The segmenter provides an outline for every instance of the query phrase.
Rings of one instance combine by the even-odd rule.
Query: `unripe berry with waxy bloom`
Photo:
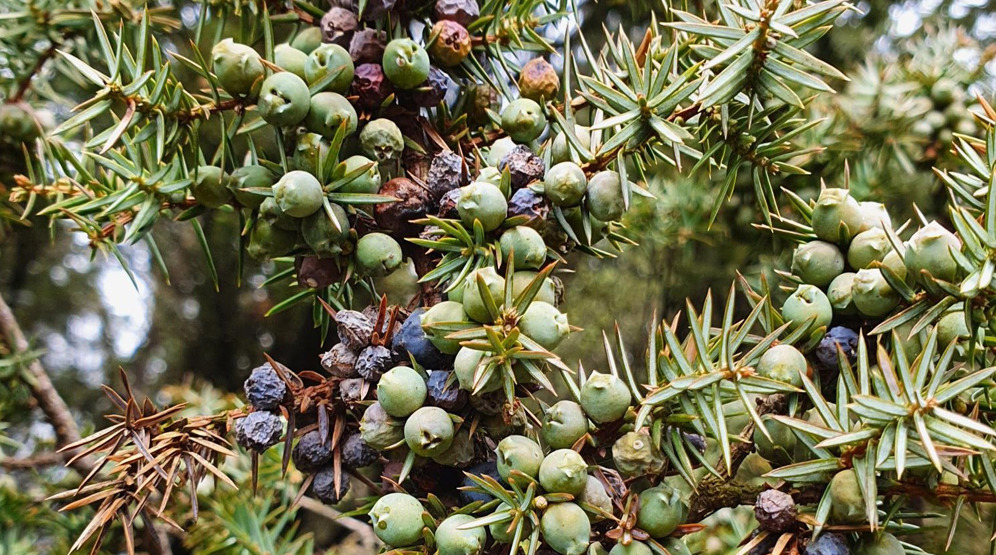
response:
[[[278,44],[274,50],[274,63],[281,68],[298,76],[303,79],[306,79],[305,67],[308,55],[288,44]]]
[[[377,400],[388,414],[397,418],[408,417],[424,404],[427,394],[426,384],[421,375],[412,368],[404,366],[399,366],[392,369],[383,374],[377,384]]]
[[[499,474],[506,482],[510,483],[515,479],[511,473],[514,470],[535,479],[538,475],[544,458],[543,450],[536,442],[529,438],[519,435],[511,435],[501,440],[495,450],[497,457],[496,462]],[[517,483],[520,487],[524,488],[528,486],[528,481],[520,479]]]
[[[807,372],[807,363],[803,354],[797,349],[791,345],[781,344],[768,349],[758,362],[757,369],[758,374],[767,378],[788,383],[797,387],[803,386],[801,376]]]
[[[561,400],[554,404],[544,413],[541,432],[544,442],[554,449],[570,448],[582,437],[588,432],[588,420],[581,406],[573,401]]]
[[[304,132],[298,134],[291,162],[291,167],[295,170],[302,171],[314,175],[318,175],[319,165],[324,164],[329,152],[330,143],[319,134],[310,132]]]
[[[317,48],[321,46],[323,39],[321,29],[317,27],[306,27],[294,37],[290,44],[294,47],[300,50],[306,54],[309,54]]]
[[[827,297],[822,291],[813,285],[803,284],[796,289],[786,300],[782,307],[782,315],[786,322],[790,322],[797,326],[808,324],[809,331],[829,325],[833,316],[833,310]]]
[[[436,407],[422,407],[417,410],[406,420],[404,429],[406,442],[409,448],[417,455],[425,457],[431,457],[444,453],[452,444],[455,432],[453,423],[448,413],[443,409]]]
[[[461,303],[453,301],[444,301],[434,305],[425,312],[422,318],[422,328],[433,345],[442,352],[446,354],[456,354],[461,350],[460,341],[446,338],[453,331],[435,331],[432,325],[444,323],[464,322],[469,320]]]
[[[521,294],[538,274],[532,271],[516,271],[512,277],[512,289],[513,299],[518,298]],[[544,279],[542,284],[533,301],[544,302],[555,306],[557,301],[556,296],[556,290],[553,280],[548,277]]]
[[[341,93],[345,93],[349,88],[352,82],[354,73],[354,63],[348,52],[341,46],[337,44],[323,44],[308,55],[305,65],[305,72],[308,83],[313,86],[321,82],[328,82],[321,90]]]
[[[244,207],[252,209],[259,208],[266,198],[263,194],[241,190],[245,189],[264,189],[272,187],[278,177],[267,168],[261,165],[247,165],[236,169],[231,174],[229,186],[235,199]]]
[[[278,228],[266,219],[260,218],[255,223],[251,232],[247,252],[253,259],[262,260],[283,256],[294,250],[298,240],[298,233]]]
[[[342,253],[342,245],[348,239],[350,228],[347,214],[343,208],[337,204],[331,203],[330,208],[335,220],[334,224],[325,210],[319,210],[310,216],[302,220],[301,225],[302,236],[309,247],[313,249],[318,256],[332,256]]]
[[[852,197],[846,189],[828,188],[822,191],[812,212],[812,228],[819,239],[833,243],[846,242],[860,231],[863,225],[864,217],[859,203]]]
[[[382,163],[398,158],[404,149],[404,138],[399,128],[393,121],[382,118],[371,121],[365,125],[360,134],[361,145],[366,155]]]
[[[830,496],[831,500],[830,517],[831,521],[837,523],[856,523],[865,521],[865,505],[855,471],[851,468],[839,472],[833,477],[830,483]]]
[[[871,268],[874,262],[881,262],[893,249],[885,231],[879,228],[873,228],[858,234],[854,237],[848,249],[847,258],[851,267],[857,270]]]
[[[474,516],[465,514],[455,514],[442,521],[435,531],[434,537],[439,555],[480,555],[484,550],[487,543],[487,533],[484,527],[478,527],[464,530],[459,527],[475,520]]]
[[[540,105],[534,101],[527,98],[521,98],[511,102],[501,113],[501,125],[506,134],[518,143],[528,143],[540,137],[546,127],[547,119]]]
[[[545,242],[538,232],[531,228],[524,226],[517,226],[504,232],[500,239],[500,247],[503,259],[507,259],[509,255],[514,254],[514,264],[516,269],[536,269],[541,267],[546,259],[547,249]]]
[[[490,323],[493,319],[486,306],[478,284],[478,277],[482,278],[486,287],[497,305],[503,304],[505,282],[504,278],[498,275],[493,267],[485,267],[472,272],[467,276],[462,303],[467,314],[475,321],[481,323]]]
[[[655,538],[662,538],[671,534],[685,519],[687,515],[687,508],[682,502],[677,492],[665,484],[643,490],[639,495],[639,510],[637,514],[637,526]]]
[[[902,544],[893,534],[886,532],[881,532],[866,538],[861,543],[856,551],[856,555],[904,555],[907,551]]]
[[[857,313],[857,309],[853,306],[852,293],[853,284],[856,274],[852,272],[845,272],[833,279],[827,288],[826,294],[835,315],[852,315]]]
[[[466,226],[472,227],[475,221],[480,221],[485,231],[491,231],[497,229],[506,218],[508,206],[506,198],[499,188],[488,183],[480,182],[474,182],[461,189],[460,198],[457,204],[457,209],[461,219]]]
[[[265,71],[258,53],[251,47],[236,43],[231,39],[224,39],[213,47],[212,51],[213,71],[222,87],[234,97],[245,96],[251,93],[254,83],[263,77]]]
[[[633,400],[630,390],[622,380],[615,375],[593,372],[582,387],[580,394],[580,403],[587,415],[597,423],[606,423],[618,420],[624,416]]]
[[[577,497],[583,492],[587,481],[587,464],[580,454],[570,449],[560,449],[552,452],[545,457],[540,466],[538,476],[539,482],[546,492],[568,493]]]
[[[312,215],[322,207],[324,194],[321,184],[312,174],[302,171],[291,171],[284,175],[272,188],[274,198],[282,211],[288,215],[297,218],[302,218]]]
[[[580,555],[586,551],[590,543],[591,526],[587,515],[577,504],[569,502],[551,504],[542,515],[540,523],[544,543],[562,555]]]
[[[844,257],[836,245],[823,241],[811,241],[800,245],[794,250],[791,269],[793,273],[807,283],[821,287],[828,285],[832,280],[844,271]]]
[[[612,514],[614,510],[612,499],[609,495],[604,485],[598,478],[589,475],[587,478],[585,489],[577,499],[579,503],[588,505],[596,508],[605,513]],[[590,511],[584,507],[589,517],[594,522],[598,522],[606,518],[604,515],[596,511]]]
[[[947,313],[940,319],[936,325],[938,336],[938,345],[942,348],[944,348],[957,338],[963,340],[971,337],[971,333],[966,322],[965,313],[961,311]]]
[[[503,159],[515,149],[517,145],[510,137],[504,137],[492,143],[488,151],[487,162],[490,167],[498,167]]]
[[[753,441],[758,454],[771,463],[779,466],[791,464],[798,439],[790,427],[768,415],[762,415],[761,420],[770,436],[770,440],[757,425],[753,432]]]
[[[346,193],[377,194],[382,184],[382,180],[377,163],[366,157],[361,155],[354,155],[343,161],[344,170],[342,175],[348,175],[364,167],[368,168],[352,180],[338,189],[337,192]]]
[[[424,508],[418,500],[410,495],[402,493],[390,493],[380,498],[373,506],[369,514],[374,531],[379,539],[389,545],[403,547],[419,543],[422,539],[422,532],[424,525],[422,518]]]
[[[879,269],[865,269],[857,271],[852,288],[852,300],[859,312],[870,317],[880,317],[887,314],[898,305],[901,299],[888,283]]]
[[[317,133],[328,139],[332,139],[338,131],[342,123],[346,121],[346,136],[352,135],[356,131],[357,125],[357,115],[351,103],[340,94],[332,92],[320,92],[312,97],[309,112],[305,120],[305,124],[310,131]]]
[[[548,170],[544,180],[544,193],[554,205],[565,207],[574,206],[580,203],[584,196],[588,185],[587,178],[580,167],[572,162],[562,162],[555,165]]]
[[[391,41],[386,46],[382,59],[382,64],[385,74],[395,86],[401,89],[412,89],[425,82],[429,74],[430,68],[429,56],[425,49],[413,40],[408,38],[399,38]]]
[[[633,540],[627,546],[622,543],[618,543],[609,551],[609,555],[651,555],[654,553],[646,543],[640,541]]]
[[[493,539],[498,543],[507,544],[513,540],[515,529],[509,529],[511,522],[505,521],[489,525],[488,529]],[[501,513],[509,510],[510,506],[503,502],[494,509],[494,513]],[[527,518],[523,528],[523,537],[527,537],[532,530],[532,526]]]
[[[389,275],[399,268],[403,261],[403,256],[400,245],[391,237],[382,233],[371,233],[360,238],[356,245],[355,256],[357,269],[361,274],[371,277],[383,277]]]
[[[622,217],[625,211],[625,202],[620,173],[606,169],[596,174],[589,179],[587,184],[586,205],[590,214],[595,218],[603,222],[616,221]]]
[[[462,347],[457,354],[454,363],[454,370],[461,388],[468,391],[474,391],[474,382],[476,373],[482,361],[489,354],[483,351]],[[496,370],[477,393],[487,393],[495,391],[501,387],[500,372]]]
[[[903,256],[897,250],[893,250],[886,254],[881,263],[881,265],[892,270],[893,273],[901,279],[905,281],[907,274],[907,270]]]
[[[961,249],[960,239],[935,221],[917,231],[908,241],[905,256],[905,263],[910,276],[915,280],[923,282],[924,277],[922,272],[927,271],[933,278],[952,282],[957,274],[958,266],[952,253]]]
[[[883,230],[892,228],[891,218],[884,204],[876,202],[864,201],[859,203],[862,215],[862,224],[859,233],[864,232],[873,228],[883,229]]]
[[[570,326],[566,316],[551,304],[534,300],[519,319],[518,326],[521,332],[547,350],[553,350],[565,339],[570,332]]]
[[[191,189],[194,198],[201,204],[209,208],[218,208],[228,203],[232,198],[232,193],[229,188],[230,178],[219,166],[199,166],[196,170],[196,174]]]
[[[551,162],[554,164],[566,161],[572,161],[572,153],[574,149],[571,145],[565,133],[561,132],[556,135],[551,145]],[[579,143],[587,149],[591,149],[591,132],[589,127],[578,125],[574,125],[574,134]]]
[[[303,79],[292,73],[286,71],[273,74],[264,80],[261,86],[257,110],[262,118],[268,123],[278,126],[292,126],[301,123],[307,115],[310,108],[311,95],[307,85]]]

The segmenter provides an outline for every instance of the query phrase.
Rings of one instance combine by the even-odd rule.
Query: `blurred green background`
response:
[[[322,340],[304,307],[267,318],[265,312],[289,293],[260,287],[273,266],[250,266],[236,288],[237,221],[222,214],[204,224],[220,275],[220,291],[214,291],[202,253],[189,226],[162,224],[155,231],[171,274],[167,284],[143,245],[124,249],[135,283],[115,259],[92,258],[86,240],[64,227],[47,228],[44,220],[17,227],[0,240],[0,293],[9,301],[45,366],[86,431],[106,425],[99,415],[111,408],[98,387],[103,383],[115,383],[119,366],[127,371],[135,387],[160,402],[190,400],[207,411],[231,405],[250,369],[261,362],[264,351],[296,370],[316,368]],[[824,149],[803,161],[812,175],[785,180],[779,184],[805,198],[815,196],[822,181],[838,186],[847,183],[859,198],[887,203],[897,223],[914,216],[914,203],[929,218],[944,219],[944,196],[931,168],[949,166],[952,134],[975,132],[970,112],[976,94],[992,100],[996,69],[996,17],[987,1],[861,1],[813,51],[848,74],[850,82],[831,83],[839,92],[816,99],[810,116],[823,120],[801,142]],[[639,199],[627,216],[628,234],[640,243],[612,259],[573,258],[570,273],[561,274],[567,294],[564,308],[573,323],[585,327],[558,350],[572,367],[581,359],[588,370],[604,365],[601,333],[618,324],[637,366],[642,364],[645,336],[654,316],[671,318],[689,298],[698,303],[710,289],[722,301],[738,272],[752,280],[786,266],[790,251],[768,232],[755,227],[760,221],[747,175],[710,228],[709,216],[722,174],[681,175],[672,167],[653,170],[646,186],[657,199]],[[53,436],[19,384],[0,373],[0,433],[10,444],[2,447],[7,456],[26,456],[50,446]],[[580,3],[581,30],[595,48],[601,44],[602,27],[626,29],[638,41],[651,17],[668,19],[662,2],[604,0]],[[17,503],[31,507],[43,494],[40,484],[65,478],[63,471],[42,468],[45,480],[10,482],[36,472],[0,473],[0,534],[26,512]],[[381,287],[402,302],[413,291],[412,276],[396,275]],[[19,167],[18,153],[5,148],[0,155],[0,183],[6,184]],[[988,553],[989,545],[966,523],[963,553]],[[169,49],[186,43],[193,20],[184,16],[188,28],[178,33]],[[697,13],[713,0],[702,0],[682,7]],[[955,86],[950,95],[939,95],[938,81]],[[748,529],[730,516],[732,535]],[[345,527],[332,533],[339,537],[351,532]],[[61,538],[59,531],[48,531],[46,538]],[[68,112],[62,106],[55,115],[63,119]],[[49,518],[36,506],[41,522]],[[318,542],[333,543],[327,533]],[[62,93],[74,101],[71,89]]]

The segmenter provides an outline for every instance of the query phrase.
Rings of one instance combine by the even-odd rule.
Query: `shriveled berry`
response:
[[[527,98],[520,98],[513,101],[502,111],[501,118],[502,128],[508,136],[518,143],[528,143],[538,138],[543,132],[547,123],[547,119],[540,105],[534,101]]]
[[[323,83],[321,90],[345,94],[353,80],[354,72],[354,64],[348,50],[337,44],[324,44],[309,54],[305,67],[305,71],[308,83],[312,86]]]
[[[444,100],[447,93],[451,86],[451,81],[447,73],[436,67],[431,67],[425,81],[416,87],[406,91],[405,97],[417,106],[427,108],[432,108],[437,106]]]
[[[540,524],[544,543],[562,555],[581,555],[587,550],[590,542],[591,526],[587,514],[577,504],[569,502],[551,504],[541,517]]]
[[[593,372],[582,387],[580,395],[580,403],[587,415],[597,423],[606,423],[616,421],[623,417],[632,402],[632,395],[625,383],[615,375]]]
[[[380,498],[374,505],[369,514],[374,531],[380,540],[391,546],[402,547],[414,545],[421,542],[424,525],[422,515],[424,508],[420,502],[413,496],[402,493],[390,493]]]
[[[337,333],[341,343],[345,344],[350,350],[359,351],[368,345],[373,331],[373,323],[367,316],[360,312],[351,310],[343,310],[336,313],[334,319],[337,325]]]
[[[341,473],[338,487],[336,487],[335,474],[334,466],[326,466],[314,474],[314,478],[312,484],[312,490],[316,498],[323,503],[330,505],[334,505],[340,503],[348,493],[350,488],[350,483],[349,476]]]
[[[381,233],[371,233],[360,238],[356,245],[355,256],[357,269],[361,274],[371,277],[384,277],[398,269],[403,261],[403,256],[399,243],[389,236]]]
[[[349,45],[349,53],[355,64],[381,64],[387,41],[387,35],[384,31],[371,28],[355,31]]]
[[[440,198],[438,216],[445,219],[459,219],[459,213],[457,207],[462,192],[460,188],[448,191]]]
[[[340,448],[342,466],[348,469],[355,469],[369,466],[377,462],[379,456],[377,451],[367,444],[358,432],[346,438]]]
[[[507,483],[514,479],[511,473],[514,470],[534,479],[537,477],[544,457],[542,448],[532,439],[519,435],[511,435],[501,440],[498,444],[495,451],[497,456],[496,462],[498,471],[502,479]],[[523,488],[527,487],[528,481],[520,478],[516,483]]]
[[[362,63],[355,68],[351,89],[358,105],[369,110],[374,110],[380,108],[388,97],[394,93],[394,87],[384,74],[382,67],[379,63]]]
[[[391,366],[393,359],[390,350],[383,346],[379,345],[371,345],[361,350],[358,355],[355,367],[358,374],[369,381],[377,381],[385,371]]]
[[[433,200],[437,202],[449,191],[460,188],[465,182],[463,158],[455,152],[447,150],[436,155],[430,164],[428,176],[426,180],[426,187],[429,191]]]
[[[455,21],[447,20],[438,20],[433,26],[431,34],[433,42],[429,48],[429,53],[438,64],[445,67],[450,67],[458,65],[470,54],[472,45],[470,35],[465,27]]]
[[[612,456],[616,469],[625,477],[633,477],[640,476],[650,473],[659,472],[663,467],[664,459],[649,434],[642,432],[631,432],[624,434],[616,440],[612,447]]]
[[[300,256],[295,259],[295,264],[297,281],[300,286],[313,289],[323,289],[342,279],[342,269],[337,259],[331,258],[320,258],[316,256]]]
[[[317,133],[328,139],[332,139],[338,131],[341,124],[346,123],[346,136],[352,135],[356,131],[357,125],[357,114],[351,103],[344,97],[338,93],[325,91],[312,96],[309,112],[305,120],[305,124],[310,131]]]
[[[539,227],[546,219],[549,213],[550,207],[550,203],[544,195],[536,192],[530,188],[525,187],[516,191],[508,201],[507,217],[525,216],[531,219],[525,225],[532,227]]]
[[[473,84],[468,92],[469,97],[467,110],[468,120],[472,125],[483,126],[489,124],[491,120],[488,114],[489,110],[494,111],[498,111],[500,97],[498,91],[494,88],[485,84]]]
[[[307,115],[310,107],[311,95],[307,85],[303,79],[293,73],[285,71],[273,74],[265,79],[261,86],[257,110],[262,118],[268,123],[278,126],[292,126],[301,123]]]
[[[382,407],[389,415],[400,418],[407,417],[421,407],[425,401],[427,393],[426,383],[420,375],[412,367],[398,366],[388,371],[381,376],[377,384],[377,398]]]
[[[288,387],[268,362],[253,370],[250,376],[244,383],[244,389],[247,399],[252,406],[258,410],[271,411],[277,409],[286,396]]]
[[[283,433],[283,423],[280,417],[275,414],[264,411],[256,411],[237,421],[235,425],[236,439],[237,443],[245,449],[260,452],[265,450],[279,442]]]
[[[409,416],[405,423],[404,430],[405,440],[409,448],[417,455],[425,457],[432,457],[443,453],[450,447],[453,441],[455,432],[452,419],[446,411],[438,407],[422,407]]]
[[[465,27],[469,27],[480,15],[480,10],[476,0],[437,0],[434,10],[435,20],[450,20],[458,23]]]
[[[358,376],[355,366],[357,359],[357,355],[344,343],[338,343],[325,353],[321,357],[320,361],[323,368],[333,376],[344,378],[350,378]]]
[[[542,159],[534,153],[526,145],[517,145],[500,160],[497,168],[502,171],[508,170],[511,180],[512,189],[519,189],[526,186],[535,181],[542,180],[545,174],[545,165]]]
[[[521,70],[518,81],[519,92],[521,96],[539,102],[554,99],[559,90],[560,80],[555,68],[543,58],[535,58],[526,63]]]
[[[809,542],[805,547],[804,555],[850,555],[851,551],[846,540],[842,535],[835,533],[824,533],[817,538]]]
[[[365,125],[359,136],[362,147],[366,155],[382,163],[398,158],[405,148],[403,135],[397,125],[392,120],[382,118],[373,120]]]
[[[366,407],[360,422],[360,433],[363,440],[371,447],[378,450],[384,450],[404,440],[404,422],[394,418],[387,414],[378,402]]]
[[[420,226],[411,222],[425,217],[434,203],[428,190],[407,177],[397,177],[382,185],[379,194],[397,199],[397,201],[377,204],[374,208],[374,218],[380,228],[390,231],[395,236],[399,238],[415,235]]]
[[[764,491],[759,494],[754,506],[755,515],[761,527],[772,532],[782,532],[794,525],[797,514],[797,510],[795,502],[791,495],[777,490],[772,489]]]
[[[318,471],[332,461],[333,453],[327,438],[323,438],[318,430],[313,430],[302,435],[295,446],[292,452],[292,459],[296,468],[302,472],[311,473]]]
[[[421,45],[409,38],[398,38],[389,42],[385,48],[382,60],[385,75],[390,79],[395,86],[401,89],[412,89],[423,83],[429,75],[430,65],[429,55]]]
[[[364,398],[368,387],[368,382],[361,378],[347,378],[341,380],[338,385],[340,398],[346,403],[351,405],[360,401]]]
[[[443,370],[433,370],[430,374],[427,383],[427,403],[431,405],[439,407],[449,412],[455,412],[460,410],[466,405],[469,396],[467,391],[459,388],[458,380],[453,379],[450,384],[452,372]]]
[[[320,27],[323,38],[323,42],[336,44],[344,48],[348,47],[354,33],[358,27],[358,20],[355,13],[351,10],[340,7],[332,7],[329,11],[324,14],[321,20]]]
[[[545,491],[552,493],[567,493],[578,497],[584,489],[587,481],[587,464],[580,454],[570,449],[560,449],[552,452],[544,458],[539,468],[538,479]]]
[[[385,19],[395,7],[397,0],[368,0],[361,15],[364,21],[372,22]]]

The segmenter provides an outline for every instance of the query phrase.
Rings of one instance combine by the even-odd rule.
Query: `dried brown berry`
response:
[[[283,423],[279,416],[270,412],[259,411],[251,413],[244,418],[237,421],[235,427],[237,443],[245,449],[261,452],[278,443],[283,432]]]
[[[305,434],[299,439],[292,452],[292,459],[296,468],[301,471],[307,473],[311,473],[317,471],[332,461],[333,453],[331,449],[327,438],[322,438],[318,430],[314,430]]]
[[[755,515],[761,527],[772,532],[783,532],[794,524],[797,514],[797,509],[793,498],[789,494],[772,489],[764,491],[759,495],[755,504]]]
[[[363,29],[355,32],[350,42],[348,50],[355,64],[374,63],[379,64],[382,60],[387,41],[385,32],[374,29]]]
[[[338,335],[341,343],[345,344],[351,350],[358,351],[365,347],[369,344],[373,328],[373,323],[367,316],[360,312],[349,310],[344,310],[336,313],[334,318],[336,322]]]
[[[333,376],[344,378],[352,378],[358,375],[355,369],[357,359],[357,355],[344,343],[339,343],[332,347],[332,349],[322,354],[320,361],[323,368]]]
[[[434,157],[430,165],[426,185],[434,201],[438,202],[443,195],[466,184],[463,160],[460,155],[452,151],[443,151]]]
[[[548,100],[553,99],[559,89],[560,83],[559,77],[554,67],[543,58],[535,58],[524,65],[520,73],[518,83],[520,96],[540,102],[544,99]]]
[[[438,20],[433,27],[432,34],[435,38],[429,49],[429,53],[438,64],[447,67],[457,66],[470,54],[472,45],[470,34],[464,26],[454,21],[448,20]]]
[[[384,102],[394,91],[394,87],[384,74],[381,64],[371,63],[364,63],[355,68],[351,94],[357,97],[356,104],[367,109],[378,109]]]
[[[408,178],[398,177],[387,182],[380,189],[379,194],[397,198],[399,202],[381,203],[374,206],[374,217],[379,227],[390,231],[400,237],[417,235],[419,226],[410,222],[417,219],[424,218],[434,204],[428,190]]]
[[[543,227],[543,223],[549,214],[550,206],[549,202],[543,194],[538,193],[527,187],[523,187],[514,193],[508,202],[508,217],[521,216],[526,216],[530,218],[530,222],[527,225],[534,228]]]
[[[393,10],[398,0],[367,0],[364,10],[361,16],[364,21],[376,21],[386,18],[391,10]]]
[[[535,181],[542,180],[545,174],[545,165],[542,159],[534,153],[526,145],[518,145],[503,157],[498,166],[500,171],[509,170],[512,188],[517,189],[524,187]]]
[[[473,86],[469,91],[469,105],[467,108],[468,121],[472,124],[480,126],[486,125],[491,121],[488,115],[488,110],[497,112],[500,107],[500,97],[498,91],[489,85],[481,84]]]
[[[366,380],[359,378],[350,378],[339,381],[339,390],[341,399],[347,403],[354,403],[363,399],[363,390]]]
[[[311,256],[307,257],[298,257],[295,262],[297,267],[297,277],[299,285],[306,288],[322,289],[338,282],[342,275],[338,264],[336,260],[332,258],[321,258]]]
[[[503,411],[505,404],[505,396],[503,390],[499,390],[483,394],[476,394],[470,397],[470,405],[477,411],[484,415],[493,416],[499,415]]]
[[[320,25],[324,43],[330,43],[337,44],[345,48],[348,48],[353,35],[358,27],[358,21],[355,13],[348,9],[340,7],[333,7],[322,17]]]
[[[434,12],[436,20],[447,20],[454,21],[465,27],[469,27],[480,15],[480,11],[479,6],[476,0],[437,0]]]

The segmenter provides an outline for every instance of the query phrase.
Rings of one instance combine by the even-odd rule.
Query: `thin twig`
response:
[[[55,55],[62,42],[53,41],[51,45],[45,50],[37,60],[35,64],[27,75],[22,78],[16,91],[10,98],[9,102],[20,102],[29,89],[35,76],[40,73],[45,63]]]
[[[6,458],[0,459],[0,468],[10,471],[19,470],[29,470],[56,465],[63,464],[68,458],[65,454],[53,452],[44,452],[39,454],[21,458]]]

